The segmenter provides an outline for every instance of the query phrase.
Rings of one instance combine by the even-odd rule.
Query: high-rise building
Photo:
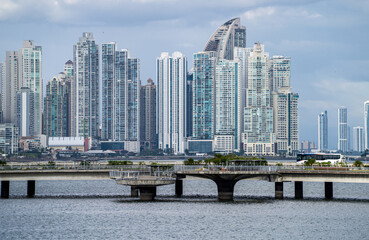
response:
[[[35,96],[34,92],[30,89],[25,87],[23,87],[18,91],[17,91],[15,104],[16,108],[15,125],[19,130],[19,136],[22,137],[30,136],[34,136],[35,128],[35,120],[34,122],[35,115],[34,106]]]
[[[240,19],[236,18],[226,22],[217,29],[205,45],[203,52],[195,53],[194,58],[193,87],[193,139],[209,139],[214,140],[214,150],[220,152],[231,152],[239,149],[241,127],[239,122],[240,118],[239,110],[242,103],[243,80],[246,80],[242,76],[242,67],[235,48],[246,48],[246,28],[240,25]]]
[[[187,91],[186,96],[187,94],[187,101],[186,106],[187,108],[186,113],[187,117],[186,130],[187,134],[186,137],[190,137],[192,136],[193,126],[193,72],[189,72],[188,74],[187,72],[187,88],[186,86]]]
[[[72,81],[72,91],[73,89],[72,98],[72,135],[79,137],[88,137],[97,138],[99,135],[99,110],[100,112],[99,103],[99,52],[98,45],[96,44],[92,33],[83,33],[83,37],[80,37],[79,41],[74,47],[74,77]]]
[[[28,40],[23,42],[23,47],[19,51],[19,79],[20,77],[22,87],[26,87],[30,89],[34,94],[34,130],[33,135],[40,135],[42,131],[42,125],[43,91],[42,68],[42,63],[41,65],[42,57],[42,48],[39,46],[34,46],[34,41]]]
[[[348,132],[347,113],[347,108],[345,107],[339,107],[338,110],[338,151],[345,152],[349,151],[348,146]]]
[[[167,52],[163,52],[160,57],[158,57],[156,61],[157,87],[157,123],[158,145],[159,149],[176,154],[185,152],[186,144],[186,124],[187,120],[186,111],[186,105],[187,101],[186,97],[187,77],[187,59],[181,52],[174,52],[171,57]]]
[[[16,115],[15,106],[16,92],[20,89],[21,83],[19,77],[19,56],[17,51],[7,51],[5,61],[1,64],[2,80],[1,86],[2,96],[2,100],[3,122],[6,123],[15,123],[15,113]]]
[[[277,56],[273,56],[270,60],[270,66],[269,70],[270,88],[271,92],[276,91],[277,91],[282,87],[289,87],[290,85],[290,61],[291,61],[289,57],[287,57],[276,55]]]
[[[248,65],[247,93],[246,106],[244,110],[244,132],[242,136],[243,147],[245,154],[256,155],[274,155],[274,141],[275,139],[273,131],[273,109],[271,106],[271,96],[269,87],[268,68],[269,54],[264,51],[264,46],[258,42],[254,47],[248,58]]]
[[[239,149],[239,145],[240,141],[239,136],[239,121],[238,106],[240,103],[242,91],[242,87],[240,87],[242,78],[241,77],[240,70],[241,70],[239,61],[221,59],[216,63],[215,102],[215,126],[214,147],[214,151],[218,152],[229,153]]]
[[[102,139],[107,140],[120,141],[124,141],[124,147],[126,151],[136,152],[140,152],[140,84],[140,67],[138,58],[130,58],[128,50],[117,50],[117,46],[115,42],[102,44],[102,84],[103,88],[102,103]]]
[[[364,104],[364,141],[365,139],[364,146],[364,150],[369,149],[369,101],[365,101]]]
[[[72,61],[70,60],[68,60],[65,64],[64,69],[64,73],[65,73],[67,78],[72,78],[74,75],[74,66]]]
[[[318,150],[323,152],[328,150],[328,118],[327,111],[323,111],[325,112],[321,112],[318,116]]]
[[[140,129],[141,149],[153,149],[157,148],[156,145],[156,86],[150,77],[147,81],[147,85],[141,86],[140,103],[141,108],[140,109],[141,112],[140,117]]]
[[[15,127],[14,124],[10,123],[3,123],[5,124],[0,124],[0,149],[3,153],[8,154],[16,154],[18,153],[18,149],[19,131],[18,127]]]
[[[353,127],[353,151],[359,152],[363,152],[364,150],[364,128],[359,126],[355,127]]]
[[[17,51],[7,51],[5,61],[1,64],[2,78],[2,100],[3,122],[8,123],[15,123],[16,114],[17,114],[15,107],[16,98],[17,92],[23,87],[29,88],[34,94],[33,111],[34,116],[32,125],[34,126],[33,135],[37,135],[41,134],[42,122],[42,105],[43,93],[42,70],[42,50],[40,46],[34,46],[34,41],[28,40],[23,42],[23,47]]]
[[[71,86],[70,78],[65,72],[61,72],[57,77],[53,77],[48,83],[46,87],[46,94],[44,102],[44,123],[43,130],[44,134],[50,137],[69,137],[71,128],[70,127],[70,108]]]
[[[194,65],[193,80],[193,135],[192,135],[194,139],[213,139],[214,135],[214,101],[215,95],[214,91],[215,83],[215,74],[216,56],[216,52],[200,52],[194,54],[193,64]]]
[[[291,87],[280,87],[277,92],[273,92],[273,126],[275,134],[275,140],[277,144],[277,153],[281,155],[296,155],[299,151],[299,134],[298,103],[299,95],[291,92]]]

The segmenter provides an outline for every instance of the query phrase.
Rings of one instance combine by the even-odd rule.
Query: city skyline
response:
[[[0,50],[4,59],[6,51],[20,48],[23,40],[31,39],[43,47],[43,81],[45,89],[47,81],[58,74],[65,61],[72,58],[72,47],[82,32],[93,32],[98,44],[113,41],[119,42],[120,46],[130,49],[141,61],[141,80],[143,85],[148,77],[155,78],[155,59],[162,51],[182,51],[188,58],[190,70],[192,66],[192,53],[198,52],[215,28],[227,20],[239,15],[248,32],[247,47],[251,47],[254,42],[260,41],[272,55],[284,55],[292,58],[291,75],[294,82],[292,90],[300,94],[300,138],[317,142],[317,133],[316,115],[325,110],[334,113],[340,105],[345,105],[350,111],[350,126],[358,126],[363,124],[363,111],[362,104],[366,100],[368,69],[364,67],[368,61],[365,53],[368,47],[365,43],[368,38],[368,16],[369,4],[363,0],[350,3],[342,1],[306,1],[298,3],[292,1],[278,2],[252,2],[246,3],[235,1],[225,3],[214,2],[214,7],[206,7],[204,3],[168,1],[164,2],[138,1],[127,3],[112,3],[112,7],[100,8],[101,4],[92,2],[83,14],[76,10],[82,5],[80,1],[59,2],[59,5],[48,3],[43,6],[29,2],[18,6],[14,1],[6,1],[10,4],[3,4],[0,8],[0,27],[7,38],[1,39]],[[331,114],[329,128],[329,148],[335,148],[337,136],[337,115]],[[130,10],[130,14],[118,14],[123,7]],[[38,13],[30,17],[24,9],[33,10]],[[173,11],[168,13],[162,9],[170,5]],[[114,8],[108,18],[105,13]],[[103,12],[96,15],[98,9]],[[146,17],[137,19],[137,15]],[[191,17],[186,15],[191,10]],[[339,13],[342,18],[335,18]]]

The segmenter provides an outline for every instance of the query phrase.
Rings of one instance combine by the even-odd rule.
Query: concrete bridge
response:
[[[27,196],[32,198],[35,194],[35,181],[44,180],[87,180],[114,179],[120,184],[131,186],[131,196],[138,197],[140,192],[140,198],[143,200],[152,200],[156,195],[156,187],[167,184],[175,184],[175,193],[177,197],[181,197],[183,193],[183,181],[188,177],[193,177],[212,180],[217,184],[218,196],[219,201],[229,201],[233,200],[234,185],[241,180],[258,180],[271,182],[275,182],[275,196],[278,200],[283,198],[283,182],[295,182],[295,198],[303,198],[303,182],[324,182],[325,190],[325,197],[330,200],[333,196],[333,182],[360,183],[369,183],[369,168],[329,167],[280,166],[227,166],[201,165],[197,166],[179,165],[175,165],[174,168],[163,170],[160,165],[154,167],[133,165],[124,168],[115,166],[115,169],[110,168],[102,169],[54,169],[0,170],[1,192],[1,198],[9,198],[9,181],[28,181]]]

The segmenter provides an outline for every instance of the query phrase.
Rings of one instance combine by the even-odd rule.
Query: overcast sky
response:
[[[92,32],[98,44],[116,41],[119,48],[129,49],[132,57],[141,58],[141,80],[143,85],[149,77],[155,79],[155,59],[162,52],[182,51],[188,58],[189,64],[192,68],[192,54],[202,50],[207,40],[217,27],[228,20],[237,17],[241,17],[241,22],[247,29],[247,46],[252,47],[253,43],[259,41],[265,45],[265,50],[272,55],[291,56],[291,84],[294,91],[300,93],[300,140],[311,140],[317,142],[317,117],[320,112],[328,109],[329,125],[329,148],[337,148],[337,108],[345,105],[348,109],[349,126],[363,126],[363,102],[369,98],[369,0],[361,0],[243,0],[103,0],[0,0],[0,61],[4,60],[6,50],[16,50],[22,47],[22,40],[34,40],[35,44],[43,46],[43,76],[44,84],[63,69],[64,63],[72,57],[73,47],[83,32]]]

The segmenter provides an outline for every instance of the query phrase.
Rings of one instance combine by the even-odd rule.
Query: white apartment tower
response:
[[[364,104],[364,141],[365,139],[364,146],[364,150],[369,149],[369,101],[365,101]]]
[[[338,110],[338,150],[342,152],[347,152],[348,150],[348,142],[349,136],[348,138],[349,131],[348,133],[347,114],[347,108],[345,107],[339,107]]]
[[[318,150],[323,152],[328,150],[328,118],[327,111],[324,111],[318,115]]]
[[[157,124],[158,148],[176,154],[185,152],[186,142],[186,105],[187,101],[186,97],[187,75],[187,59],[181,52],[174,52],[171,57],[167,52],[163,52],[156,60],[157,90]]]
[[[355,127],[353,127],[353,150],[357,152],[363,152],[364,150],[364,128],[359,126]]]

